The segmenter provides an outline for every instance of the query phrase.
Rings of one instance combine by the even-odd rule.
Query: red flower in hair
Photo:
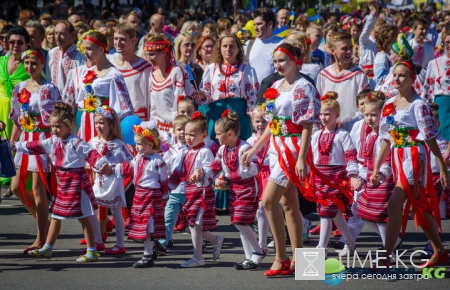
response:
[[[311,44],[312,43],[310,38],[307,38],[306,42],[307,46],[310,46]]]
[[[179,95],[181,96],[178,96],[177,100],[177,104],[185,97],[183,95]]]
[[[88,83],[92,83],[96,77],[95,72],[93,70],[89,70],[85,76],[84,81],[83,79],[83,83],[87,84]]]
[[[219,91],[221,92],[225,92],[226,88],[225,82],[223,82],[220,84]]]
[[[29,103],[29,101],[31,94],[26,88],[23,88],[21,92],[17,95],[19,103],[22,104]]]
[[[229,112],[232,111],[230,109],[226,109],[221,115],[221,117],[226,117]]]
[[[263,95],[264,98],[266,99],[270,99],[272,100],[277,98],[279,94],[278,90],[274,88],[268,88],[264,94]]]
[[[320,98],[320,101],[323,101],[328,99],[328,97],[326,94],[324,95]]]
[[[192,120],[194,120],[201,116],[201,113],[199,111],[195,111],[194,116],[193,114]]]
[[[371,94],[369,92],[367,95],[367,98],[370,102],[371,98]]]

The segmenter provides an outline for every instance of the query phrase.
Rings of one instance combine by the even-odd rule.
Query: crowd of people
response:
[[[128,238],[144,242],[144,253],[134,268],[153,267],[158,253],[164,255],[167,247],[173,247],[173,229],[187,230],[192,237],[193,256],[180,267],[200,267],[206,265],[203,255],[204,239],[212,244],[214,261],[219,258],[225,237],[210,232],[216,228],[216,209],[227,210],[232,224],[238,229],[246,259],[234,265],[237,270],[255,269],[269,252],[268,233],[272,233],[276,248],[275,259],[266,276],[291,275],[295,273],[295,255],[290,258],[286,245],[286,236],[292,249],[301,248],[311,234],[319,234],[318,248],[328,249],[331,233],[342,238],[331,246],[341,249],[340,255],[353,255],[359,235],[365,224],[380,236],[385,253],[378,264],[390,267],[392,254],[401,244],[409,214],[430,240],[426,246],[428,261],[421,266],[430,267],[450,262],[441,240],[441,221],[450,211],[449,194],[450,119],[446,118],[450,108],[450,13],[429,8],[418,11],[391,11],[370,0],[368,8],[348,14],[336,13],[314,20],[301,13],[291,22],[289,9],[258,8],[249,15],[238,13],[237,2],[233,2],[233,15],[212,19],[209,15],[200,21],[176,9],[165,15],[162,9],[149,18],[149,29],[145,30],[142,12],[136,8],[117,18],[108,12],[99,21],[59,0],[50,14],[35,15],[31,10],[21,10],[17,24],[1,20],[0,95],[0,129],[5,132],[14,155],[15,176],[1,180],[35,218],[37,227],[36,239],[23,253],[35,257],[50,258],[64,219],[79,219],[87,251],[75,261],[80,263],[98,261],[99,250],[108,255],[125,254],[125,228],[129,229]],[[117,244],[105,250],[106,230],[112,220],[115,226]],[[315,229],[303,215],[311,212],[311,204],[321,219]]]

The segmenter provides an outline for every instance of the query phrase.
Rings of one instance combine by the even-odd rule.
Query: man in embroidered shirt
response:
[[[257,8],[253,14],[256,39],[247,41],[244,47],[244,53],[247,57],[247,51],[250,46],[250,50],[248,53],[248,62],[256,71],[258,82],[260,82],[275,71],[272,57],[272,53],[277,46],[284,40],[277,36],[273,35],[273,31],[275,24],[275,14],[270,8]]]
[[[149,120],[149,115],[150,101],[148,96],[150,95],[150,82],[151,66],[149,62],[139,57],[133,52],[137,41],[135,28],[132,24],[121,23],[114,28],[114,45],[117,51],[117,57],[111,59],[112,64],[121,72],[123,76],[130,95],[130,97],[134,110],[134,114],[138,116],[145,121]]]
[[[434,50],[433,46],[429,43],[424,41],[427,33],[428,22],[423,18],[419,18],[414,21],[412,26],[414,35],[413,39],[409,40],[409,44],[410,44],[414,51],[414,55],[413,55],[412,59],[414,63],[419,65],[423,68],[426,69],[430,60],[434,59]]]
[[[50,50],[47,57],[45,73],[48,79],[57,86],[61,93],[66,84],[68,74],[71,69],[82,65],[86,63],[86,58],[82,53],[78,51],[74,43],[74,41],[76,34],[73,25],[67,21],[63,20],[59,20],[55,27],[55,34],[56,42],[58,46]]]
[[[357,110],[356,101],[358,93],[369,86],[367,77],[359,67],[352,62],[352,44],[351,40],[352,36],[348,33],[344,32],[338,32],[332,36],[331,43],[331,49],[332,53],[335,58],[335,62],[331,65],[325,68],[319,73],[316,84],[317,89],[320,95],[323,95],[330,91],[338,92],[338,101],[341,107],[339,121],[344,122],[348,121],[353,118]]]

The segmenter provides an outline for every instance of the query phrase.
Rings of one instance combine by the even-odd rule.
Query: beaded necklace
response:
[[[332,146],[335,135],[338,128],[338,125],[336,125],[336,127],[333,133],[332,134],[331,138],[329,142],[326,146],[325,148],[320,148],[322,147],[321,144],[320,140],[321,140],[323,132],[324,132],[325,128],[323,128],[319,136],[318,141],[319,139],[318,145],[318,149],[321,154],[325,154],[329,153]]]
[[[373,155],[373,151],[378,135],[379,134],[374,134],[376,135],[371,135],[368,142],[367,143],[364,149],[364,155],[367,159],[371,159],[371,158]]]
[[[181,173],[181,178],[184,182],[185,181],[189,180],[189,177],[193,168],[194,164],[200,150],[198,150],[204,146],[204,143],[202,143],[197,146],[190,148],[186,153],[183,158],[183,160],[182,164],[184,165],[185,163],[185,159],[188,155],[191,150],[197,150],[197,152],[195,154],[194,158],[190,160],[189,159],[186,165],[187,167],[186,169],[185,166],[182,166]]]
[[[237,171],[239,164],[239,162],[236,162],[239,150],[240,140],[241,139],[238,139],[234,150],[230,152],[228,152],[229,147],[228,146],[228,145],[225,146],[224,151],[223,160],[226,166],[233,172]]]

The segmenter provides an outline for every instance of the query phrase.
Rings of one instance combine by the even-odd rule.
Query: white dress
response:
[[[296,148],[300,147],[301,143],[301,137],[299,133],[291,134],[282,134],[286,129],[284,125],[290,121],[297,127],[303,123],[320,123],[319,116],[321,104],[320,101],[320,96],[312,84],[302,77],[295,83],[289,91],[279,91],[279,95],[275,100],[275,105],[272,111],[273,115],[273,120],[265,111],[265,119],[273,123],[274,119],[280,123],[280,131],[281,135],[272,133],[269,150],[267,154],[269,158],[271,172],[268,180],[285,187],[289,184],[289,178],[295,169],[288,166],[293,160],[285,154],[290,151],[289,155],[296,161],[299,153]],[[275,82],[272,87],[278,90],[284,79]],[[280,161],[287,165],[286,169],[288,172],[283,171]],[[280,136],[285,135],[283,142]]]
[[[81,83],[78,85],[82,87],[76,97],[76,103],[78,110],[82,111],[81,124],[79,134],[80,138],[88,142],[97,135],[97,133],[94,127],[94,114],[86,111],[85,101],[92,94],[96,100],[96,106],[103,105],[107,105],[115,110],[120,120],[121,120],[127,116],[132,115],[134,111],[130,98],[126,84],[122,75],[116,68],[112,67],[106,75],[102,77],[95,77],[91,85],[93,91],[89,94],[86,90],[86,86],[82,83],[86,76],[88,74],[93,71],[93,69],[87,70],[80,79]]]
[[[160,82],[154,79],[153,72],[151,74],[150,111],[150,120],[154,121],[158,124],[158,128],[161,136],[163,139],[173,126],[172,123],[177,114],[177,99],[179,95],[188,96],[192,96],[193,90],[191,83],[186,80],[182,69],[178,66],[173,66],[171,71],[164,81]]]
[[[139,117],[144,121],[148,121],[150,112],[150,98],[149,98],[151,86],[151,75],[152,67],[150,63],[139,57],[139,60],[130,66],[126,67],[122,67],[116,64],[115,59],[112,59],[111,62],[120,72],[123,76],[129,93],[132,105],[134,109],[134,114]]]
[[[330,91],[338,92],[338,101],[340,105],[340,114],[339,121],[345,122],[353,118],[357,110],[356,98],[359,92],[369,87],[368,79],[361,69],[356,65],[348,70],[340,73],[339,74],[335,73],[331,66],[324,68],[319,74],[316,85],[318,91],[321,96]]]
[[[47,80],[39,88],[39,90],[31,92],[28,109],[26,111],[20,104],[18,100],[18,96],[26,86],[28,80],[16,84],[14,88],[11,100],[11,110],[8,118],[21,124],[21,119],[27,116],[31,117],[37,125],[30,131],[25,130],[23,126],[21,126],[22,132],[19,139],[20,142],[29,141],[45,140],[51,136],[50,121],[50,117],[53,111],[55,104],[62,101],[58,88]],[[34,155],[28,157],[27,168],[28,171],[39,172],[39,167],[45,172],[51,171],[51,167],[47,155]],[[14,162],[17,169],[21,168],[23,153],[21,152],[17,152],[14,159]],[[37,164],[37,158],[39,158],[40,166]]]
[[[78,51],[76,45],[74,44],[67,49],[64,53],[60,47],[56,47],[50,50],[48,53],[45,70],[46,77],[54,84],[57,86],[60,91],[61,91],[65,88],[68,74],[71,69],[78,67],[86,63],[86,58],[82,53]]]
[[[255,106],[258,93],[260,86],[255,69],[248,65],[240,64],[239,68],[233,66],[234,73],[228,76],[224,75],[228,66],[224,64],[219,65],[219,64],[212,63],[206,67],[200,87],[201,90],[206,93],[206,99],[205,104],[209,104],[214,101],[230,98],[244,98],[247,102],[247,114],[250,114],[254,107]]]
[[[93,190],[98,204],[105,207],[117,208],[118,207],[126,207],[126,203],[123,180],[117,178],[113,175],[109,176],[97,173],[99,172],[94,168],[93,171],[95,172],[94,179]],[[89,141],[89,144],[101,155],[105,157],[109,165],[132,161],[133,157],[134,157],[128,148],[125,142],[119,139],[114,140],[106,143],[99,140],[97,136]]]
[[[398,90],[394,88],[392,84],[394,67],[391,67],[390,70],[389,74],[385,77],[382,83],[375,88],[375,91],[380,91],[384,93],[386,97],[386,98],[390,98],[394,97],[398,95]],[[428,72],[424,69],[422,69],[420,74],[418,75],[417,75],[416,79],[413,84],[413,87],[416,93],[416,94],[421,95],[423,94],[423,88],[422,84],[424,83],[426,74]]]

